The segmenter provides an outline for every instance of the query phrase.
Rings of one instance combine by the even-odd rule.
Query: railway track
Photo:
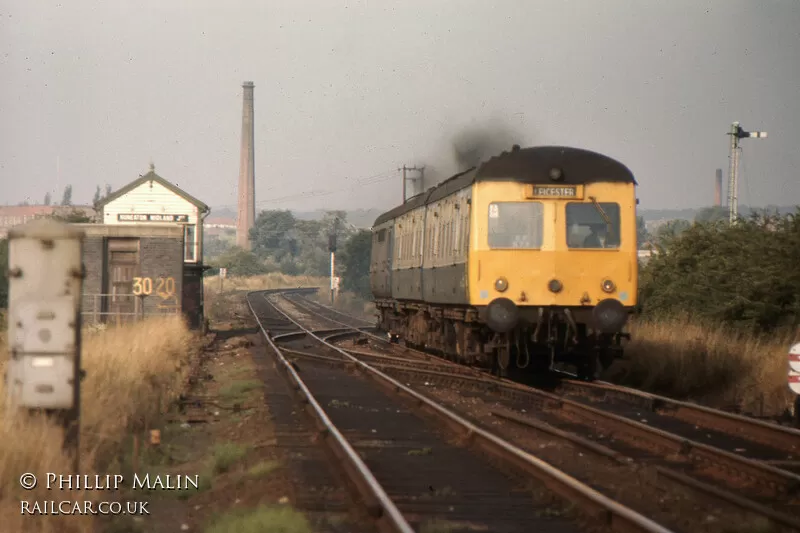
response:
[[[557,392],[562,396],[573,397],[588,404],[597,403],[611,406],[615,404],[614,412],[632,419],[642,418],[642,413],[647,413],[651,423],[668,431],[678,431],[692,439],[698,432],[705,432],[701,438],[714,440],[730,451],[745,448],[760,459],[792,469],[800,470],[800,431],[773,423],[688,402],[648,393],[602,381],[590,382],[564,379],[559,381]],[[375,329],[368,321],[347,315],[339,311],[304,298],[293,298],[294,302],[310,311],[319,313],[342,326],[356,328],[363,334],[369,334],[370,338],[383,345],[389,345],[389,352],[402,358],[403,351],[431,362],[433,356],[389,343],[384,339],[370,332]],[[512,380],[497,378],[484,371],[470,369],[460,372],[487,376],[502,383],[515,384]],[[434,357],[443,365],[459,368],[465,367]],[[354,330],[343,330],[332,337],[352,335]],[[568,373],[561,373],[568,378],[573,376]],[[752,446],[753,442],[762,446]],[[358,350],[349,350],[354,354]]]
[[[331,328],[319,333],[319,317],[313,326],[304,325],[281,291],[248,293],[248,304],[276,358],[317,427],[319,439],[329,447],[365,509],[381,531],[450,531],[550,531],[557,532],[599,530],[666,533],[670,530],[607,497],[493,433],[475,425],[443,405],[423,395],[372,365],[321,338],[343,332],[343,328]],[[287,346],[302,347],[310,356],[288,360]],[[566,507],[576,507],[578,514],[571,513]],[[445,522],[439,530],[434,524]]]
[[[605,384],[566,383],[558,395],[499,379],[479,371],[454,370],[449,362],[431,363],[429,355],[406,350],[366,331],[368,323],[295,295],[289,295],[295,306],[307,313],[316,313],[329,323],[346,327],[325,333],[327,338],[355,335],[355,327],[388,354],[382,355],[359,349],[348,349],[350,354],[409,384],[424,388],[455,409],[460,402],[446,393],[453,388],[482,402],[483,423],[495,425],[499,419],[520,427],[515,433],[521,441],[532,440],[530,433],[561,441],[622,465],[632,461],[647,466],[661,483],[672,483],[740,509],[789,530],[800,530],[796,507],[800,476],[787,469],[774,466],[791,464],[796,448],[796,431],[756,420]],[[707,444],[691,437],[699,435],[717,445]],[[532,408],[537,411],[535,420],[524,413]],[[582,392],[584,396],[577,400],[568,398]],[[482,411],[473,404],[467,411]],[[609,435],[615,435],[610,444]]]

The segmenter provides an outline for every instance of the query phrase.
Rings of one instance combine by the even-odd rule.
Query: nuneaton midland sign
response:
[[[121,213],[117,215],[118,221],[135,222],[188,222],[188,215],[149,214],[132,214],[128,213],[124,214]]]

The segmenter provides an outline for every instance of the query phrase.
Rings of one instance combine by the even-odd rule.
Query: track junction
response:
[[[365,530],[398,531],[632,531],[651,532],[800,531],[797,501],[800,432],[773,424],[608,384],[563,380],[551,391],[506,380],[389,342],[370,323],[313,301],[314,288],[248,292],[248,303],[284,376],[288,379],[315,428],[317,442],[325,443],[326,453],[346,481]]]

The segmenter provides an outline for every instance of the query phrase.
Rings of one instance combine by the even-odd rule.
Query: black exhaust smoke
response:
[[[457,166],[457,172],[461,172],[505,151],[509,151],[514,144],[523,144],[521,140],[522,134],[497,119],[484,126],[472,126],[463,130],[454,136],[452,143],[453,156]]]

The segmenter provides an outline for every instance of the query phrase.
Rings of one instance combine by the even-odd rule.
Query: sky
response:
[[[66,184],[73,184],[73,202],[90,202],[97,186],[122,187],[155,165],[156,172],[214,208],[235,207],[240,155],[243,81],[254,81],[256,202],[258,209],[388,209],[402,201],[401,165],[426,165],[428,182],[458,172],[452,140],[468,129],[509,130],[503,141],[524,145],[567,145],[598,151],[624,162],[637,177],[641,209],[701,207],[713,203],[715,169],[722,168],[727,183],[730,123],[738,120],[746,131],[768,131],[768,138],[742,140],[739,205],[800,204],[800,153],[795,132],[800,123],[800,4],[795,0],[548,0],[495,1],[478,0],[372,1],[307,0],[302,2],[181,0],[53,1],[0,0],[0,204],[40,203],[49,190],[57,202]]]

